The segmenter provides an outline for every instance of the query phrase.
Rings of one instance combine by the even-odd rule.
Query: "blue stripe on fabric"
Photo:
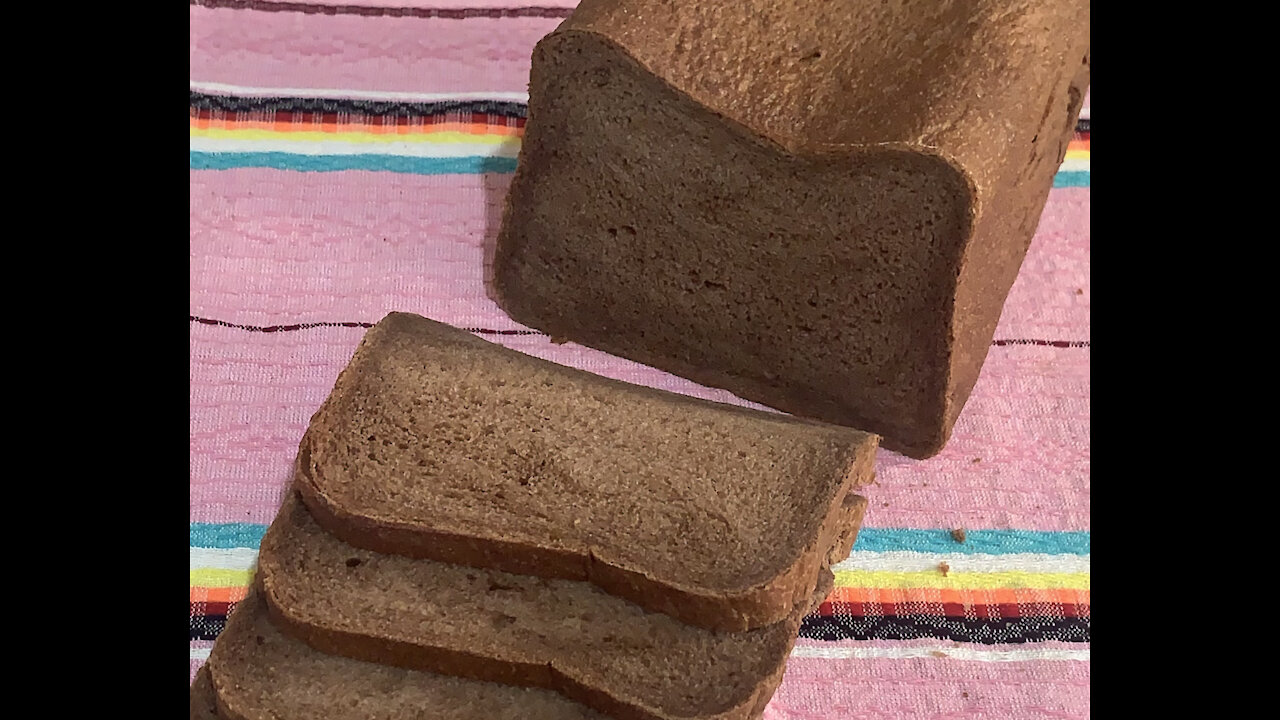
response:
[[[1016,530],[967,530],[965,543],[957,543],[947,529],[868,528],[864,526],[858,536],[854,551],[882,552],[891,551],[912,551],[925,553],[1002,554],[1020,553],[1073,554],[1082,555],[1090,553],[1090,532],[1059,532]],[[190,523],[190,545],[194,547],[215,548],[257,548],[266,530],[266,525],[239,523]]]
[[[224,170],[240,168],[268,168],[308,172],[328,172],[354,170],[362,170],[427,175],[454,174],[511,173],[516,169],[515,158],[475,156],[470,157],[434,158],[387,155],[331,155],[315,156],[279,152],[217,153],[190,151],[190,167],[194,170]]]
[[[854,551],[882,552],[893,551],[912,551],[925,553],[1002,554],[1023,553],[1068,554],[1084,555],[1090,553],[1090,532],[1007,530],[967,530],[964,544],[957,542],[947,529],[862,528],[858,535]]]
[[[1084,187],[1086,188],[1090,187],[1090,171],[1060,171],[1055,174],[1053,185],[1054,188]]]
[[[190,168],[194,170],[225,170],[241,168],[267,168],[306,172],[328,172],[358,170],[426,175],[452,174],[513,173],[516,167],[515,158],[478,156],[453,158],[431,158],[388,155],[329,155],[319,156],[274,152],[248,153],[214,153],[190,151]],[[1058,171],[1053,180],[1053,188],[1090,187],[1090,171]]]
[[[236,548],[258,548],[267,527],[267,525],[243,523],[190,523],[190,547],[227,549]]]

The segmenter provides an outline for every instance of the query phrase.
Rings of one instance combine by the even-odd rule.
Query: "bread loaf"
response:
[[[985,360],[1005,298],[1020,267],[1075,124],[1089,78],[1089,2],[1085,0],[819,0],[707,2],[660,0],[583,0],[570,18],[537,45],[533,57],[526,133],[495,250],[494,287],[499,303],[520,323],[711,385],[784,411],[881,434],[885,447],[920,458],[942,449]]]

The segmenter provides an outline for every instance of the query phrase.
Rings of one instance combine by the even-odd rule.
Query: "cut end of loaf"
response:
[[[892,146],[852,147],[812,154],[793,154],[706,109],[647,71],[618,46],[593,32],[560,31],[544,39],[535,52],[527,131],[495,253],[494,278],[499,302],[514,319],[548,333],[651,365],[787,412],[882,435],[884,447],[918,455],[936,452],[951,430],[945,407],[952,349],[949,328],[959,255],[969,234],[974,201],[972,181],[937,153]]]

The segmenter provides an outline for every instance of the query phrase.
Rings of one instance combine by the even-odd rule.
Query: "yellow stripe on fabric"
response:
[[[995,589],[1006,588],[1090,590],[1090,577],[1088,573],[1037,573],[1012,571],[987,573],[975,572],[951,572],[945,576],[938,570],[918,572],[841,570],[835,572],[835,587],[881,588]]]
[[[500,145],[520,141],[512,135],[492,134],[477,134],[454,131],[446,131],[404,134],[391,133],[327,132],[312,131],[280,132],[258,129],[239,129],[233,130],[217,128],[202,129],[192,127],[189,136],[216,139],[265,140],[277,140],[323,142],[367,143],[374,144],[398,143],[479,144]]]
[[[252,579],[252,570],[237,570],[217,568],[196,568],[190,570],[190,586],[195,587],[226,587],[245,586],[249,585]]]
[[[1079,150],[1067,150],[1065,157],[1067,159],[1081,159],[1088,160],[1090,157],[1090,150],[1083,149]]]

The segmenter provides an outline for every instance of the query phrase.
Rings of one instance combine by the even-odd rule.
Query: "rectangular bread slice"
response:
[[[200,666],[190,688],[190,720],[218,720],[215,697],[207,666]]]
[[[296,496],[290,495],[262,541],[258,563],[259,582],[272,619],[288,633],[324,652],[419,670],[511,684],[548,688],[620,720],[750,720],[759,716],[779,684],[803,616],[825,596],[829,585],[781,622],[745,632],[719,632],[686,625],[664,614],[651,612],[584,582],[519,575],[363,550],[342,542],[319,527]],[[861,497],[851,495],[841,524],[843,536],[831,546],[825,563],[835,563],[847,556],[866,504]]]
[[[216,703],[217,717],[232,720],[606,720],[601,715],[554,692],[425,673],[322,653],[279,631],[268,619],[266,608],[255,588],[238,604],[218,638],[206,665]],[[196,685],[192,685],[193,720],[196,716]]]
[[[714,403],[611,380],[521,354],[416,315],[393,313],[369,330],[304,435],[297,462],[298,491],[321,526],[348,543],[366,549],[530,575],[585,581],[645,607],[709,629],[744,630],[781,622],[812,595],[825,555],[839,533],[845,497],[872,479],[876,437],[855,430]]]
[[[785,411],[880,434],[885,447],[920,459],[942,449],[985,361],[1006,296],[1019,270],[1075,126],[1089,78],[1089,0],[975,0],[960,2],[734,0],[729,3],[652,0],[582,0],[570,18],[537,45],[532,58],[527,128],[494,253],[494,297],[515,320],[545,332],[641,362]]]

